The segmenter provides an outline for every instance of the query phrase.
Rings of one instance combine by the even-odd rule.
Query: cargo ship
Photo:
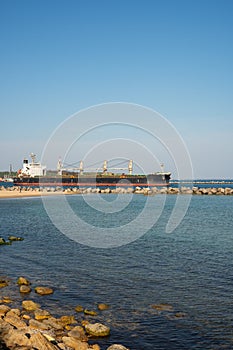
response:
[[[75,187],[79,188],[86,187],[99,187],[103,188],[112,187],[154,187],[169,186],[171,173],[162,171],[153,173],[146,175],[145,174],[139,175],[133,174],[133,162],[131,159],[128,164],[128,173],[123,172],[121,173],[115,173],[108,170],[107,161],[104,161],[101,171],[92,172],[84,171],[84,166],[83,161],[81,161],[79,167],[76,171],[72,171],[62,166],[61,160],[58,161],[57,171],[47,174],[46,166],[42,165],[41,163],[36,161],[36,156],[31,153],[31,162],[27,159],[23,159],[23,167],[17,172],[17,176],[12,179],[15,186],[32,187],[30,186],[39,187]]]

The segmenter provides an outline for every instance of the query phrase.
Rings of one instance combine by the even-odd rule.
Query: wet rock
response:
[[[26,294],[31,292],[31,288],[27,285],[21,285],[19,290],[21,294],[22,292],[24,294],[25,293]]]
[[[30,284],[29,280],[24,277],[20,276],[17,281],[17,284],[20,285],[26,285],[26,286],[30,285]]]
[[[114,344],[112,345],[111,346],[106,349],[108,350],[130,350],[124,346],[120,344]]]
[[[49,312],[45,310],[37,309],[34,313],[35,319],[40,321],[46,319],[47,319],[52,316],[50,314]]]
[[[97,312],[96,312],[92,310],[85,309],[84,312],[84,314],[92,316],[97,316]]]
[[[151,306],[152,308],[157,310],[158,311],[171,311],[169,312],[173,311],[173,306],[168,304],[155,304]]]
[[[85,324],[85,329],[88,334],[93,336],[100,337],[104,337],[109,335],[110,333],[110,328],[107,326],[100,323],[90,324],[90,323],[86,325]]]
[[[4,238],[0,237],[0,245],[5,245],[7,243]]]
[[[80,305],[78,305],[75,307],[75,311],[78,312],[83,312],[84,310],[84,308]]]
[[[13,242],[14,241],[22,241],[25,239],[21,237],[11,236],[10,236],[9,235],[8,240]]]
[[[174,317],[177,319],[185,318],[187,315],[186,313],[182,312],[179,312],[175,313]]]
[[[0,279],[0,288],[4,288],[4,287],[8,286],[8,281],[5,279]]]
[[[6,296],[5,295],[2,299],[2,302],[5,303],[9,304],[12,303],[12,299],[10,297]]]
[[[60,321],[60,323],[64,326],[69,325],[75,323],[76,323],[76,321],[74,317],[75,316],[64,315],[66,316],[62,316],[59,321]]]
[[[103,303],[99,303],[98,305],[98,309],[101,311],[109,309],[109,305]]]
[[[35,310],[40,308],[40,305],[39,304],[34,302],[31,300],[24,300],[22,303],[22,307],[27,311],[35,311]]]
[[[53,292],[54,292],[52,288],[39,286],[35,288],[35,292],[38,294],[42,295],[46,295],[53,294]]]

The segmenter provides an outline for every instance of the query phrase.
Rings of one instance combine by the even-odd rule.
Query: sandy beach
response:
[[[69,194],[62,191],[56,191],[56,192],[32,190],[25,190],[13,189],[11,190],[6,188],[0,190],[0,199],[11,198],[16,198],[31,197],[50,196],[65,194]]]

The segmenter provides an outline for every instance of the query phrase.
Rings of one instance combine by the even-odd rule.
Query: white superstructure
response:
[[[26,159],[23,160],[23,167],[19,172],[19,176],[28,176],[32,177],[41,176],[45,176],[46,174],[46,166],[41,165],[41,163],[40,162],[36,162],[36,158],[35,154],[32,153],[30,154],[32,161],[31,163]]]

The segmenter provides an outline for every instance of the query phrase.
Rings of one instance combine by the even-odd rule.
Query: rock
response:
[[[44,337],[50,342],[56,343],[56,339],[50,335],[45,333],[43,333]]]
[[[75,350],[88,350],[89,347],[88,344],[89,343],[83,342],[72,337],[69,337],[66,336],[62,337],[62,339],[63,342],[66,346],[71,348]]]
[[[26,320],[30,320],[31,317],[29,315],[25,314],[24,315],[23,313],[22,318]]]
[[[60,323],[64,326],[71,324],[76,323],[76,321],[74,317],[75,316],[62,316],[59,321],[60,321]]]
[[[68,336],[83,341],[87,341],[88,339],[83,328],[81,326],[78,326],[74,327],[69,333],[68,331]]]
[[[53,292],[54,292],[52,288],[47,287],[43,287],[39,286],[35,288],[35,292],[38,294],[42,295],[46,295],[53,294]]]
[[[8,313],[7,314],[7,315],[11,315],[16,316],[14,315],[19,316],[21,315],[21,314],[20,310],[16,308],[14,309],[10,309]]]
[[[8,239],[10,241],[23,241],[24,239],[25,238],[13,236],[9,236]]]
[[[31,348],[31,342],[29,338],[25,335],[24,331],[16,329],[10,329],[5,336],[2,337],[3,341],[5,342],[6,346],[15,349],[17,346],[24,347],[22,346]]]
[[[30,285],[30,283],[25,277],[20,276],[17,281],[17,284],[20,285],[28,285],[26,286]]]
[[[6,304],[11,303],[12,303],[12,299],[10,297],[6,296],[4,298],[3,296],[2,302],[4,303],[8,303]]]
[[[5,315],[5,314],[11,310],[9,306],[5,305],[0,305],[0,317]]]
[[[104,325],[100,323],[90,324],[90,323],[86,325],[85,324],[85,329],[88,334],[94,336],[101,337],[108,336],[110,333],[110,329],[109,327]]]
[[[47,330],[51,328],[48,324],[47,326],[46,324],[41,322],[34,319],[30,319],[29,322],[29,327],[33,329],[42,330]]]
[[[48,341],[44,335],[39,332],[38,333],[34,333],[32,334],[30,339],[32,347],[38,350],[57,350],[58,348],[58,347],[54,345],[49,341]]]
[[[8,286],[8,281],[5,279],[0,279],[0,288],[4,288],[4,287]]]
[[[115,344],[111,345],[111,346],[106,349],[108,350],[129,350],[129,349],[122,345],[118,344]]]
[[[51,317],[48,319],[43,320],[43,323],[47,325],[48,325],[55,330],[62,330],[63,328],[63,326],[60,321],[53,317]]]
[[[5,244],[5,239],[1,237],[0,238],[0,244]]]
[[[78,305],[75,307],[75,311],[78,312],[83,312],[84,310],[84,308],[80,305]]]
[[[14,327],[18,329],[23,329],[27,327],[26,323],[22,320],[21,321],[20,317],[15,314],[11,313],[11,315],[9,311],[9,313],[7,313],[4,319],[4,321],[8,323]]]
[[[157,310],[160,311],[173,311],[173,307],[171,305],[167,304],[155,304],[151,306],[152,308]]]
[[[24,294],[29,293],[31,292],[31,288],[29,286],[25,285],[21,285],[19,290],[21,294],[22,293],[26,293]]]
[[[92,316],[97,316],[97,312],[96,312],[92,310],[85,309],[84,312],[84,314]]]
[[[98,309],[102,311],[105,310],[109,309],[109,305],[103,303],[99,303],[98,305]]]
[[[99,345],[97,344],[93,344],[91,348],[93,350],[101,350]]]
[[[49,312],[45,310],[37,309],[36,311],[35,309],[34,316],[35,314],[35,319],[40,321],[46,319],[47,319],[52,316],[50,314]]]
[[[179,319],[184,318],[188,315],[187,314],[183,312],[177,312],[176,314],[175,312],[175,316],[174,314],[175,318]]]
[[[40,305],[39,304],[34,302],[30,300],[24,300],[22,303],[22,307],[27,311],[35,311],[35,310],[40,308]]]

